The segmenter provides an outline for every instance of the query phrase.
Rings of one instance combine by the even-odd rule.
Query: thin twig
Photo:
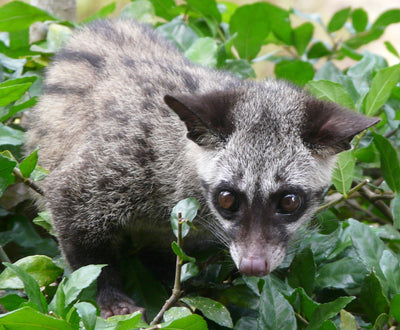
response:
[[[344,200],[349,198],[352,194],[358,191],[370,181],[367,179],[366,179],[348,191],[347,198],[343,195],[342,195],[338,198],[332,201],[321,206],[317,209],[317,212],[320,212],[333,206],[339,203]]]
[[[151,325],[155,325],[161,322],[164,314],[180,297],[182,292],[181,287],[181,282],[180,280],[181,276],[181,272],[183,260],[177,255],[176,262],[176,268],[174,285],[171,296],[167,299],[160,311],[150,324]],[[178,216],[178,227],[177,244],[181,249],[183,245],[182,230],[182,225],[184,221],[182,218],[182,215],[179,211]]]
[[[44,192],[43,191],[33,180],[29,178],[25,178],[22,174],[20,170],[16,167],[13,170],[13,172],[14,176],[20,180],[26,185],[32,189],[36,192],[43,196],[44,196]]]
[[[391,222],[393,222],[393,217],[392,213],[390,209],[382,200],[381,195],[376,194],[368,189],[367,187],[362,187],[359,192],[363,197],[369,201]]]

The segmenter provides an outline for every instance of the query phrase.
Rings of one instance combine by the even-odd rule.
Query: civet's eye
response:
[[[301,197],[299,195],[295,194],[286,194],[281,198],[279,202],[278,209],[279,213],[288,214],[292,213],[299,209],[302,203]]]
[[[220,207],[226,210],[235,211],[237,204],[236,198],[234,194],[232,192],[228,191],[220,191],[218,195],[218,202]]]

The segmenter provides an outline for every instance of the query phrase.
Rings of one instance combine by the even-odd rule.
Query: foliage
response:
[[[304,14],[294,9],[289,11],[265,2],[239,6],[228,1],[202,0],[187,0],[178,6],[173,0],[137,0],[130,3],[120,15],[151,23],[167,39],[173,43],[191,60],[199,64],[229,71],[240,78],[256,78],[252,63],[268,61],[274,63],[275,76],[305,87],[319,98],[336,102],[368,116],[379,116],[382,120],[378,126],[359,135],[353,140],[353,150],[340,155],[333,177],[333,184],[326,192],[325,204],[312,224],[314,228],[303,233],[279,269],[273,274],[262,278],[240,277],[225,263],[207,261],[199,273],[194,258],[187,256],[178,244],[173,244],[173,250],[181,259],[183,264],[181,280],[187,282],[189,294],[180,300],[187,307],[173,307],[165,313],[162,327],[168,329],[203,329],[207,328],[264,329],[381,329],[400,325],[400,165],[399,161],[400,87],[400,64],[389,66],[385,59],[373,53],[360,51],[360,47],[380,38],[388,25],[400,22],[400,9],[387,10],[372,22],[363,8],[338,10],[325,25],[317,14]],[[52,54],[70,34],[76,23],[61,21],[47,13],[21,2],[15,1],[0,7],[0,120],[0,194],[2,194],[0,214],[0,256],[6,268],[0,276],[0,288],[4,289],[0,302],[8,312],[0,315],[0,325],[6,328],[38,329],[44,326],[55,329],[122,329],[146,326],[137,314],[101,319],[94,301],[93,285],[102,267],[91,265],[69,274],[58,254],[56,244],[37,224],[49,229],[52,223],[47,213],[41,213],[33,225],[22,213],[25,196],[20,193],[23,184],[35,189],[35,182],[45,178],[47,171],[37,165],[37,150],[23,160],[21,149],[24,138],[21,120],[29,120],[26,111],[36,103],[42,80],[42,69],[47,65]],[[129,276],[135,288],[135,300],[154,317],[166,299],[166,288],[137,260],[133,258]],[[47,38],[29,45],[29,25],[44,20],[48,28]],[[186,200],[178,208],[192,221],[198,206],[191,200]],[[111,4],[86,21],[109,15],[116,7]],[[324,40],[316,39],[313,32],[320,26],[326,33]],[[399,59],[396,46],[386,41],[386,48]],[[264,54],[263,45],[277,45],[273,53]],[[351,59],[353,64],[341,71],[342,59]],[[179,217],[175,208],[171,218],[176,221]],[[185,233],[192,229],[189,224],[183,229]],[[14,260],[21,259],[12,264],[8,255]],[[65,275],[60,282],[60,276],[65,269]]]

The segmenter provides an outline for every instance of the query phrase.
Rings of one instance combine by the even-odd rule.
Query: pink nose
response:
[[[251,258],[243,257],[240,262],[239,269],[240,272],[245,275],[252,276],[264,276],[268,274],[269,273],[267,261],[265,259],[260,257],[256,258]]]

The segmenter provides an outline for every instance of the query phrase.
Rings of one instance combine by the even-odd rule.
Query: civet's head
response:
[[[350,148],[349,142],[355,135],[378,122],[378,118],[369,118],[342,108],[335,104],[318,100],[297,88],[285,82],[267,81],[263,83],[246,82],[246,87],[236,90],[220,91],[199,95],[194,94],[168,95],[164,98],[169,107],[174,110],[186,125],[188,138],[193,141],[193,155],[209,206],[219,221],[219,234],[229,246],[231,255],[240,272],[248,275],[263,276],[275,269],[283,260],[289,238],[306,220],[311,218],[319,204],[322,192],[329,183],[336,153]]]

